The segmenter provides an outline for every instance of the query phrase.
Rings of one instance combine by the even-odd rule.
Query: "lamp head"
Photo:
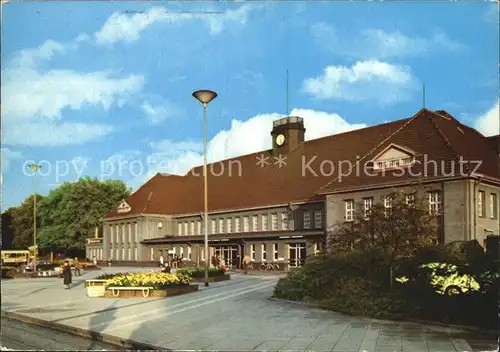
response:
[[[193,97],[199,101],[199,102],[205,106],[217,97],[217,93],[214,92],[210,90],[199,90],[192,93]]]

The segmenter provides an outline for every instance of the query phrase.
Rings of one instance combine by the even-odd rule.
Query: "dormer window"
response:
[[[372,160],[373,164],[373,169],[377,170],[395,168],[402,167],[410,165],[414,162],[415,158],[414,156],[416,153],[406,148],[391,144],[385,149],[380,153]]]
[[[131,211],[131,207],[129,205],[126,201],[122,201],[122,202],[117,208],[117,212],[120,213],[124,213],[129,212]]]

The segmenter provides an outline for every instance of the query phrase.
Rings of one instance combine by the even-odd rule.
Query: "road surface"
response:
[[[48,351],[63,350],[120,350],[126,350],[121,348],[101,342],[95,341],[42,327],[39,327],[8,319],[2,317],[1,324],[0,344],[3,350],[7,350],[5,348],[13,350],[44,350]]]

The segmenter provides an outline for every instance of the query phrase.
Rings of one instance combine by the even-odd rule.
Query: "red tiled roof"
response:
[[[392,143],[408,148],[418,153],[416,158],[423,160],[426,154],[428,158],[444,162],[443,168],[438,165],[438,171],[448,171],[447,175],[451,175],[450,170],[452,161],[457,161],[461,154],[465,160],[484,160],[478,172],[500,180],[500,171],[498,167],[498,155],[491,147],[491,143],[478,132],[462,124],[445,112],[433,112],[423,109],[410,118],[307,141],[286,155],[286,166],[280,167],[274,164],[272,149],[222,161],[208,165],[208,208],[210,212],[240,209],[304,201],[321,200],[326,193],[339,192],[360,187],[414,181],[421,178],[407,175],[396,177],[392,171],[387,171],[384,176],[371,177],[363,173],[358,174],[354,173],[339,180],[337,163],[349,161],[353,165],[366,162],[382,151]],[[140,214],[164,214],[175,215],[201,213],[204,207],[202,165],[193,169],[184,176],[157,174],[126,200],[132,209],[130,213],[118,214],[115,207],[104,218]],[[255,165],[259,156],[268,157],[269,165],[262,167]],[[224,172],[220,177],[216,175],[223,165]],[[329,167],[332,163],[336,166],[334,172],[330,172]],[[315,173],[311,172],[304,165],[309,165]],[[343,172],[348,169],[344,163]],[[323,164],[323,176],[320,172]],[[435,177],[440,178],[441,172]]]

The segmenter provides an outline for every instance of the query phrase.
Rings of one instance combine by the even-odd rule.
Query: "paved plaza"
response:
[[[268,299],[279,276],[248,275],[234,274],[231,280],[212,284],[207,288],[200,284],[200,291],[176,297],[143,299],[87,298],[84,281],[105,272],[128,271],[145,271],[150,269],[130,268],[106,268],[101,272],[88,272],[80,277],[75,277],[72,290],[63,290],[61,279],[17,279],[2,282],[2,310],[14,312],[36,318],[80,328],[87,329],[168,349],[247,350],[385,351],[496,351],[496,342],[493,336],[485,336],[456,329],[411,323],[389,322],[348,316],[292,303]]]

